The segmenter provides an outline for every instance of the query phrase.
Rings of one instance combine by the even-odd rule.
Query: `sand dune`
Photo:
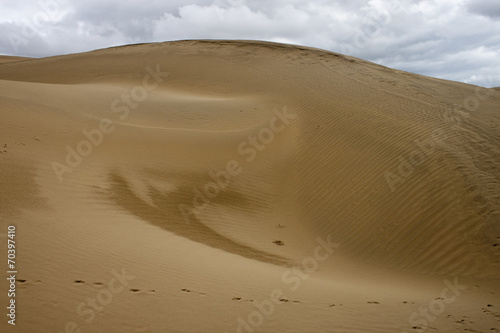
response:
[[[7,243],[7,225],[16,225],[17,285],[16,331],[25,332],[500,332],[500,98],[499,91],[403,72],[344,55],[306,47],[263,42],[209,40],[133,45],[41,59],[0,57],[0,213],[2,244]],[[4,317],[1,329],[14,330]],[[10,289],[5,279],[1,290]]]

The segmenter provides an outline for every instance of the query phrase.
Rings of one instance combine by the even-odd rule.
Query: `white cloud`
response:
[[[14,2],[1,0],[2,14],[0,21],[0,53],[13,55],[42,56],[78,52],[131,43],[186,39],[259,39],[312,46],[345,53],[400,69],[464,82],[500,86],[498,66],[500,55],[500,2],[492,0],[371,0],[367,1],[317,0],[181,0],[151,0],[146,3],[118,0],[88,0],[84,1],[56,0],[26,0]]]

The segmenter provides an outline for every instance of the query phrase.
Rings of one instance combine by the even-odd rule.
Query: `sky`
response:
[[[489,87],[500,87],[500,0],[252,0],[134,0],[0,0],[0,54],[7,55],[42,57],[81,52],[127,44],[188,39],[241,39],[262,40],[310,46],[350,55],[390,67],[415,73]]]

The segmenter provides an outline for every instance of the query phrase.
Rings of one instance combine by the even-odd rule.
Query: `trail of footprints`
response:
[[[101,288],[105,285],[104,284],[103,282],[95,282],[94,281],[93,286],[97,288]],[[131,288],[130,287],[129,292],[134,293],[139,293],[144,292],[140,289],[136,288]],[[72,281],[76,284],[82,285],[86,284],[86,281],[82,280],[74,280],[76,281]],[[152,289],[145,291],[146,292],[150,294],[152,294],[156,293],[156,290]]]
[[[252,299],[244,299],[240,297],[233,297],[232,300],[236,302],[254,302],[254,300]],[[296,300],[291,301],[291,300],[285,298],[281,298],[280,300],[279,298],[279,302],[284,303],[292,302],[293,303],[300,303],[300,301]]]
[[[493,310],[494,306],[493,304],[487,304],[481,308],[482,312],[495,318],[500,320],[500,312],[496,312]],[[461,326],[475,323],[471,321],[464,316],[459,320],[455,320],[451,314],[446,316],[447,319],[450,319]],[[153,289],[143,291],[137,288],[130,288],[128,292],[136,294],[143,293],[153,294],[157,291]],[[34,280],[31,282],[25,279],[17,279],[16,281],[20,286],[27,285],[31,283],[36,284],[42,283],[44,281],[38,280]],[[192,293],[201,296],[207,296],[206,293],[191,290],[183,287],[180,291],[187,294]],[[241,297],[233,297],[231,301],[238,302],[254,302],[254,299],[244,299]],[[296,300],[291,300],[284,298],[278,299],[282,303],[293,303],[298,304],[303,302]],[[92,285],[97,288],[105,287],[103,282],[94,282]],[[88,283],[83,280],[74,280],[73,283],[77,285],[84,285]],[[365,303],[372,305],[380,305],[380,302],[376,301],[368,301]],[[333,304],[335,303],[327,305],[331,308],[336,307],[343,307],[343,304]],[[402,301],[403,304],[415,304],[415,302]],[[466,331],[477,332],[469,328],[465,328]],[[416,326],[412,329],[419,330],[423,328]],[[491,328],[491,332],[497,332],[497,329]],[[429,326],[428,329],[437,330],[434,328]]]
[[[0,154],[7,154],[8,152],[7,147],[8,149],[8,144],[6,143],[2,144],[4,145],[0,144]],[[14,142],[15,145],[25,146],[27,144],[20,142]],[[34,136],[33,139],[34,140],[39,142],[41,141],[38,137]]]

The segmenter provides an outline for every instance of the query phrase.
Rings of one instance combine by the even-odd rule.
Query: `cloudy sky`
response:
[[[40,57],[79,52],[125,44],[186,39],[256,39],[312,46],[351,55],[391,67],[417,73],[490,87],[500,86],[500,0],[268,0],[58,0],[0,0],[0,54]]]

